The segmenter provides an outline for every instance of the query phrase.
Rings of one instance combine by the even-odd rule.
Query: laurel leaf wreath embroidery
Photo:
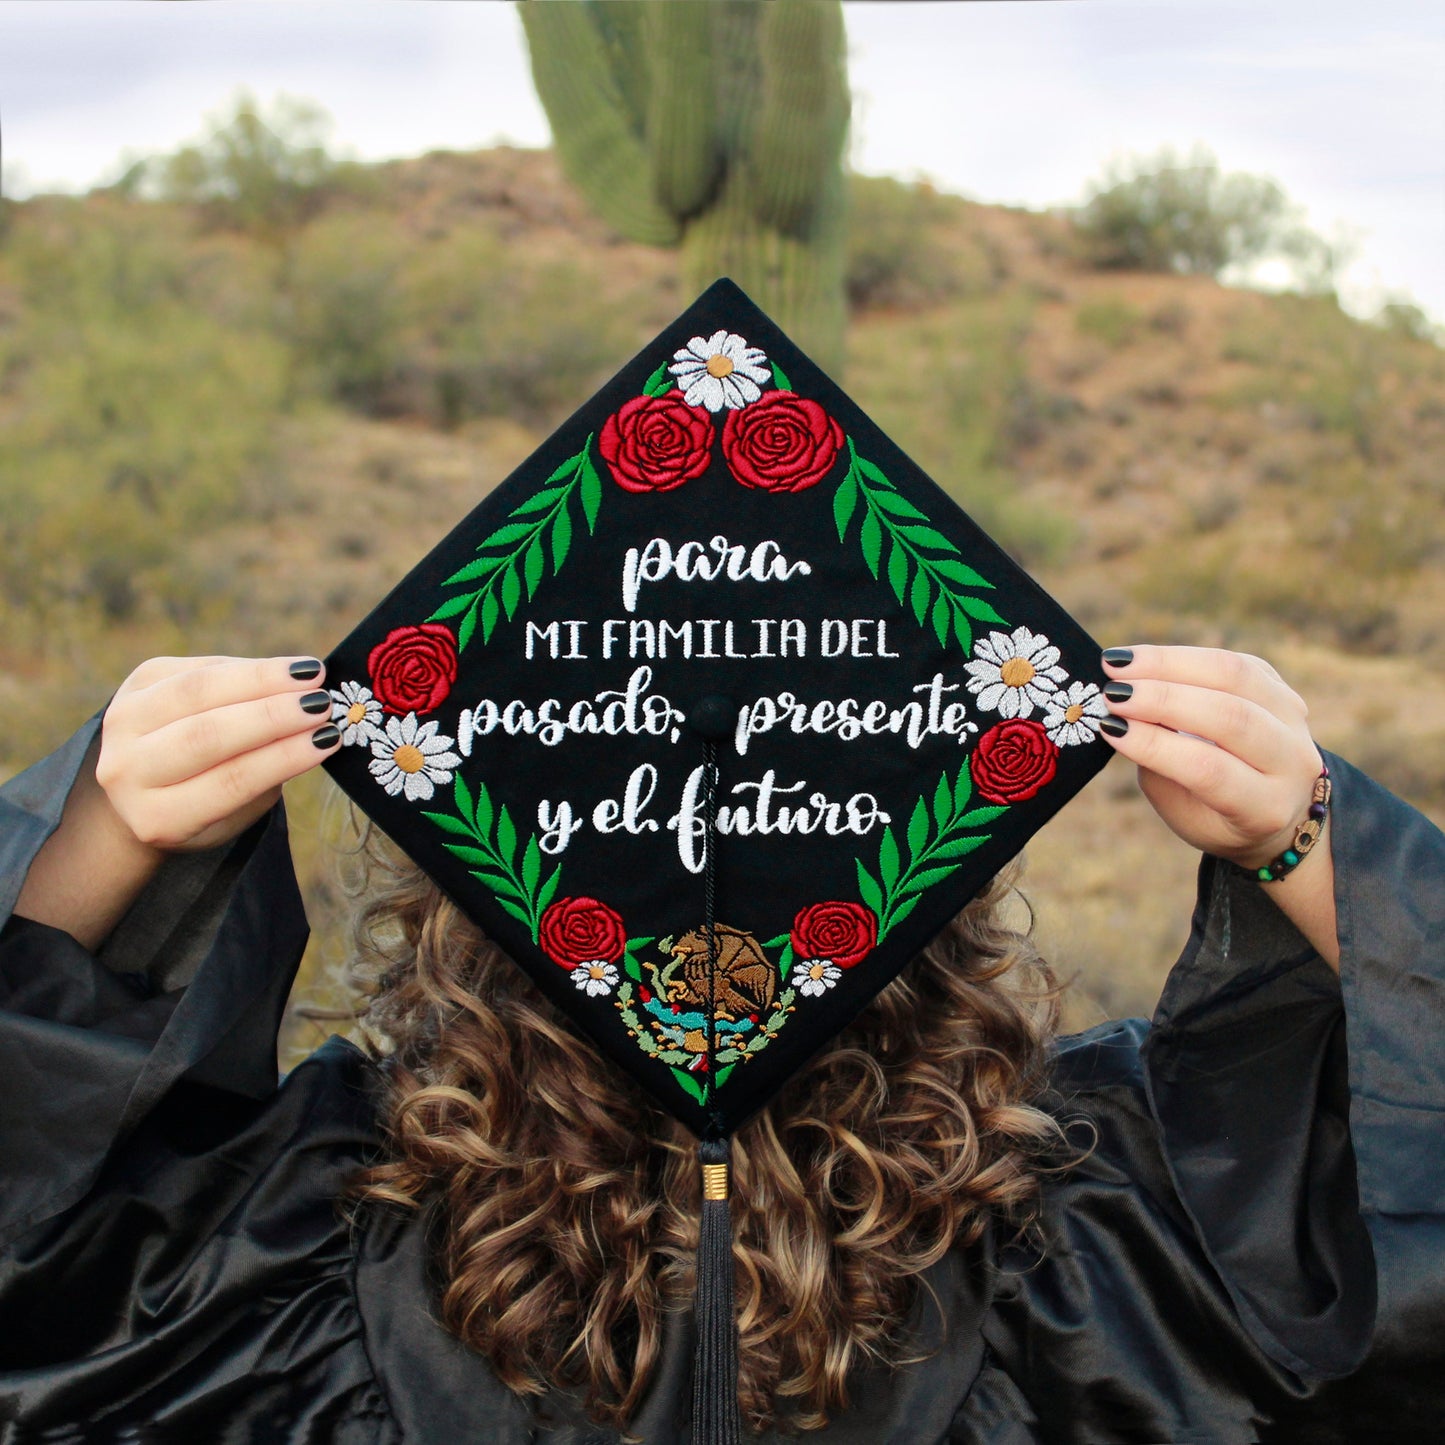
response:
[[[986,806],[969,809],[974,785],[966,762],[951,784],[946,772],[940,776],[930,808],[923,796],[916,801],[905,836],[908,858],[906,865],[891,826],[885,826],[880,843],[876,877],[860,859],[855,859],[860,897],[879,919],[878,939],[881,944],[890,931],[911,913],[924,892],[957,871],[963,858],[990,840],[991,833],[970,831],[992,822],[1008,811],[1006,806]]]
[[[946,646],[951,632],[967,656],[973,645],[972,621],[1008,626],[988,601],[964,589],[991,590],[995,586],[963,561],[957,545],[930,523],[928,516],[902,494],[877,465],[859,455],[851,437],[847,440],[850,464],[835,493],[832,509],[840,543],[844,542],[860,502],[864,505],[857,538],[865,561],[875,579],[887,581],[901,606],[910,607],[920,628],[932,625],[941,646]]]
[[[479,624],[484,642],[488,642],[502,613],[511,621],[525,591],[530,602],[547,572],[549,557],[553,576],[559,572],[570,550],[575,530],[573,512],[579,509],[589,534],[594,533],[602,495],[601,479],[591,458],[593,435],[589,434],[581,450],[557,467],[539,491],[511,510],[506,521],[477,546],[477,557],[443,581],[444,588],[479,581],[481,586],[447,599],[426,620],[439,621],[461,615],[457,641],[458,651],[465,649]]]
[[[474,800],[464,779],[458,773],[452,786],[456,815],[425,810],[422,815],[451,836],[467,838],[467,842],[446,842],[444,846],[469,867],[468,871],[491,891],[500,907],[528,928],[533,942],[537,941],[541,917],[557,891],[562,871],[560,863],[542,880],[542,853],[536,835],[529,837],[518,862],[518,832],[505,803],[497,811],[485,784],[479,781]]]

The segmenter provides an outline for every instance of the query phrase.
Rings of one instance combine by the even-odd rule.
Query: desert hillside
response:
[[[9,204],[0,215],[0,533],[6,557],[0,594],[0,777],[16,771],[96,709],[136,661],[155,653],[326,651],[396,578],[685,303],[672,254],[622,242],[586,212],[547,153],[500,149],[353,169],[284,231],[237,228],[203,207],[143,200],[123,189]],[[1445,353],[1427,338],[1349,319],[1328,296],[1267,295],[1225,288],[1206,278],[1095,270],[1066,218],[976,204],[887,180],[855,180],[847,390],[1106,644],[1171,640],[1232,646],[1267,656],[1309,701],[1318,738],[1445,822]],[[1115,764],[1031,845],[1025,885],[1046,951],[1071,978],[1070,1022],[1148,1010],[1188,928],[1194,860],[1155,820],[1123,764]],[[333,856],[345,815],[319,774],[290,790],[296,848],[317,932],[296,998],[332,1004],[346,944]],[[296,1015],[287,1036],[287,1062],[334,1026]]]

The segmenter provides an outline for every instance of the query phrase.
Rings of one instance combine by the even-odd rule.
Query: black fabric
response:
[[[1343,988],[1255,886],[1204,861],[1193,938],[1169,979],[1154,1026],[1123,1020],[1059,1042],[1056,1108],[1090,1156],[1047,1184],[1042,1245],[995,1240],[944,1261],[910,1324],[921,1361],[859,1380],[852,1411],[815,1437],[829,1445],[1025,1445],[1136,1442],[1428,1442],[1445,1435],[1445,1132],[1441,1104],[1445,840],[1425,819],[1332,756]],[[211,865],[236,877],[190,986],[165,990],[165,961],[132,957],[119,973],[52,928],[11,918],[0,935],[0,1228],[0,1441],[525,1442],[613,1442],[564,1396],[524,1403],[436,1323],[424,1218],[367,1209],[352,1224],[336,1204],[347,1178],[376,1152],[377,1067],[336,1039],[277,1084],[273,1030],[301,939],[280,811]],[[0,792],[0,896],[13,898],[90,744],[87,732]],[[670,1321],[662,1364],[633,1429],[644,1441],[687,1443],[692,1329],[685,1313]]]
[[[326,763],[339,785],[517,960],[580,1030],[699,1136],[732,1131],[856,1014],[1113,754],[1097,732],[1105,710],[1098,644],[732,284],[721,280],[633,359],[424,558],[326,659],[344,744]],[[729,346],[739,362],[731,402],[684,388],[700,352]],[[719,987],[706,986],[697,945],[708,894],[705,853],[724,936]],[[706,749],[716,739],[717,836],[701,836]]]

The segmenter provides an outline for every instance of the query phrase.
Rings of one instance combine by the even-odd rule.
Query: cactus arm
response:
[[[723,158],[718,134],[710,6],[699,3],[651,3],[645,10],[643,21],[650,88],[647,105],[646,144],[650,156],[653,192],[662,206],[683,220],[703,210],[714,196],[723,174]]]
[[[761,98],[752,140],[749,170],[750,188],[759,219],[788,235],[807,238],[825,216],[828,184],[839,173],[849,116],[843,19],[840,5],[812,3],[808,0],[780,0],[761,8],[758,41],[762,70]]]
[[[650,170],[642,138],[631,125],[627,104],[608,59],[607,45],[588,4],[526,3],[519,7],[529,49],[534,83],[553,130],[554,145],[569,177],[602,219],[629,239],[659,246],[675,245],[682,234],[677,219],[660,205],[650,189]]]

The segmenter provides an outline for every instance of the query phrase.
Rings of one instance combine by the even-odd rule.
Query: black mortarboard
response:
[[[599,391],[408,574],[326,661],[345,745],[327,764],[340,786],[500,944],[591,1041],[704,1140],[725,1138],[852,1018],[1112,755],[1096,735],[1104,712],[1099,647],[729,281],[719,281]]]

